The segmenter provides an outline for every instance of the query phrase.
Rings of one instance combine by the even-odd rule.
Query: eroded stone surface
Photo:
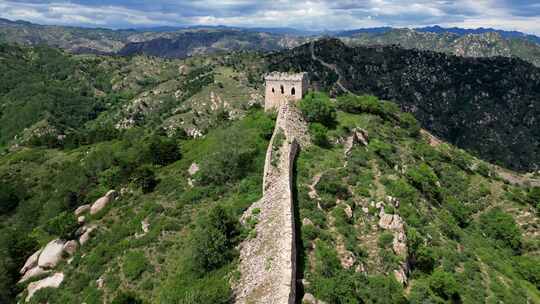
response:
[[[25,300],[27,302],[29,302],[33,295],[39,290],[45,288],[57,288],[60,286],[64,279],[64,274],[62,273],[55,273],[55,274],[51,276],[35,282],[30,283],[27,288],[28,292],[28,294]]]
[[[79,216],[83,213],[88,212],[86,211],[90,210],[91,206],[90,204],[86,204],[78,207],[74,212],[75,216]]]
[[[27,271],[24,275],[19,281],[18,283],[23,283],[31,279],[41,275],[46,274],[50,272],[50,270],[46,270],[38,266],[35,267]]]
[[[38,262],[39,267],[46,268],[53,268],[60,262],[62,258],[62,254],[64,246],[64,241],[57,239],[48,243],[43,250],[39,257]]]
[[[94,215],[105,208],[107,204],[111,201],[116,197],[117,193],[115,190],[110,190],[110,191],[106,193],[106,195],[102,197],[95,201],[92,205],[90,209],[90,214]]]
[[[42,249],[40,249],[30,256],[26,261],[23,267],[21,268],[20,273],[21,274],[23,274],[30,269],[37,265],[39,257],[42,251]]]
[[[391,231],[393,233],[393,237],[392,249],[395,254],[401,258],[400,267],[394,271],[394,275],[399,282],[406,285],[408,281],[409,266],[408,261],[408,256],[407,241],[405,231],[405,224],[402,218],[396,214],[389,214],[385,213],[384,206],[380,205],[379,220],[378,225],[383,229]],[[395,206],[399,206],[399,201],[390,197],[386,200]]]
[[[273,149],[273,142],[276,131],[267,151],[263,182],[263,198],[251,206],[244,215],[252,215],[253,208],[258,208],[261,212],[257,215],[258,223],[255,228],[257,233],[255,237],[244,241],[240,246],[240,279],[235,288],[236,303],[260,303],[277,304],[294,303],[296,288],[296,254],[294,228],[294,217],[292,195],[292,173],[293,163],[299,146],[310,142],[307,136],[307,126],[296,108],[285,103],[280,106],[275,130],[283,130],[285,139],[277,151]]]

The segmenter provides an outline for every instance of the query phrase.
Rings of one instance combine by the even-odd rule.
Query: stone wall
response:
[[[249,208],[244,215],[243,220],[254,216],[258,221],[255,227],[256,234],[244,241],[240,246],[240,278],[235,287],[236,303],[273,303],[278,304],[295,303],[296,291],[296,260],[294,212],[292,189],[294,161],[299,148],[308,144],[307,126],[299,112],[293,104],[283,103],[279,108],[278,116],[275,129],[267,151],[264,173],[263,190],[263,197]],[[279,132],[285,137],[278,148],[276,138]]]

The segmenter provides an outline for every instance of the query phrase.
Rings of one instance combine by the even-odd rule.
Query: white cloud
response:
[[[184,0],[180,1],[166,0],[140,1],[116,0],[0,0],[0,17],[11,19],[21,19],[38,23],[67,25],[104,26],[116,28],[171,25],[224,25],[254,27],[295,27],[303,29],[321,30],[349,29],[378,26],[415,27],[435,24],[464,27],[491,27],[540,34],[540,6],[525,0],[293,0],[254,1],[246,0]]]

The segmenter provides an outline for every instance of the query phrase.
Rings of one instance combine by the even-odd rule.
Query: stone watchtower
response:
[[[273,72],[265,76],[265,110],[275,109],[279,107],[280,104],[286,101],[296,101],[302,99],[307,91],[308,84],[307,73],[298,73],[294,74],[275,72]]]

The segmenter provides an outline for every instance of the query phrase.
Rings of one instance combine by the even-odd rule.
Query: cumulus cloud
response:
[[[445,26],[474,27],[491,27],[540,34],[540,3],[528,0],[274,0],[270,1],[240,0],[109,0],[0,0],[0,17],[11,19],[20,19],[38,23],[66,25],[97,26],[121,28],[156,26],[223,25],[250,27],[294,27],[302,29],[323,30],[349,29],[379,26],[414,27],[438,24]]]

